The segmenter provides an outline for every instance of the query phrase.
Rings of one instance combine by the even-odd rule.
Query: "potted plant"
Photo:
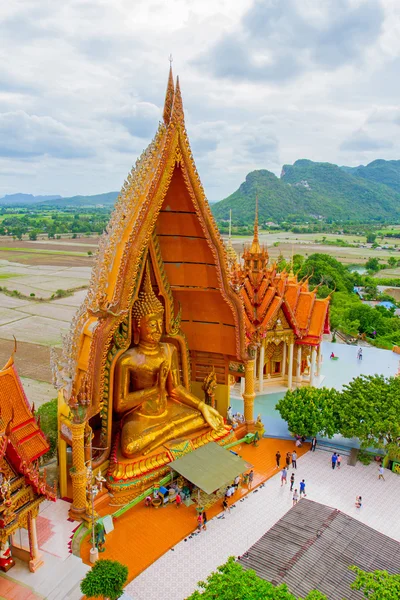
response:
[[[106,560],[98,560],[94,565],[90,571],[88,571],[80,586],[81,591],[87,598],[103,598],[106,600],[117,600],[123,593],[123,589],[128,577],[128,567],[116,561]]]

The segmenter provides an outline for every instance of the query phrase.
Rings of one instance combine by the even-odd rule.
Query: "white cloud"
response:
[[[400,142],[396,131],[399,124],[400,3],[396,0],[232,0],[172,0],[168,3],[157,0],[68,0],[59,3],[45,0],[21,0],[0,5],[0,194],[16,192],[73,194],[102,192],[120,188],[132,164],[154,134],[161,115],[168,69],[167,57],[172,51],[174,72],[180,75],[188,130],[199,171],[210,200],[217,200],[235,191],[251,169],[267,168],[279,175],[282,165],[303,158],[353,165],[377,158],[399,158]]]

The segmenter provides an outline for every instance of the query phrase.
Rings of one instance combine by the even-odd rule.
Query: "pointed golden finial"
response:
[[[184,123],[184,118],[183,103],[180,88],[179,79],[179,75],[176,80],[175,93],[172,111],[172,115],[171,117],[174,122],[179,123],[177,122]]]
[[[164,106],[163,115],[164,124],[168,125],[171,118],[173,104],[175,92],[174,85],[172,70],[172,54],[169,58],[170,64],[169,75]]]
[[[259,235],[258,214],[258,196],[256,193],[255,221],[254,222],[254,235],[253,240],[250,251],[252,253],[257,253],[257,254],[261,253],[261,250],[259,242]]]

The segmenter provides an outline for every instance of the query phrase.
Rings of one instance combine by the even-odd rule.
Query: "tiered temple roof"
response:
[[[56,500],[56,494],[54,489],[47,485],[45,478],[39,472],[38,466],[36,461],[49,450],[49,445],[36,420],[25,394],[14,364],[13,355],[0,373],[0,470],[2,477],[0,488],[0,493],[2,500],[0,507],[0,541],[6,538],[19,527],[26,525],[26,515],[45,499]]]
[[[329,333],[329,309],[330,297],[322,299],[317,298],[317,289],[309,290],[308,277],[299,281],[291,268],[289,273],[285,270],[279,272],[276,263],[269,264],[269,257],[267,247],[260,245],[258,229],[258,205],[256,201],[256,212],[253,241],[250,246],[245,246],[242,258],[244,262],[233,265],[231,272],[231,280],[234,287],[241,295],[245,309],[246,333],[249,340],[260,341],[275,324],[279,311],[282,311],[290,327],[294,332],[296,339],[296,343],[315,345],[319,344],[324,333]]]

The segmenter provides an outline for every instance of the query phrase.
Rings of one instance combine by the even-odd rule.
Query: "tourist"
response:
[[[234,485],[236,489],[239,487],[240,479],[240,475],[237,475],[234,480]]]
[[[333,350],[330,356],[330,359],[334,359],[335,357]]]
[[[337,460],[337,456],[336,452],[334,452],[331,458],[332,469],[334,470],[336,466]]]
[[[276,453],[276,468],[279,469],[280,467],[280,463],[281,455],[279,449]]]
[[[356,496],[356,500],[355,504],[356,508],[361,508],[362,506],[362,497],[360,496]]]
[[[151,496],[147,496],[145,499],[145,506],[148,507],[150,506],[152,502],[152,498]]]
[[[311,447],[311,451],[314,452],[315,452],[316,447],[317,443],[317,439],[315,436],[312,438]]]
[[[207,529],[206,524],[207,526],[207,520],[208,522],[207,516],[204,510],[202,514],[203,522],[202,529],[205,530]]]
[[[297,455],[296,451],[293,451],[292,456],[292,468],[297,469]]]
[[[385,481],[384,474],[384,468],[382,464],[379,466],[378,473],[379,471],[378,480],[381,479]]]
[[[251,489],[253,482],[254,476],[254,472],[255,471],[251,470],[248,475],[248,488]]]
[[[291,459],[291,453],[289,452],[287,452],[286,457],[286,468],[288,469],[290,467]]]
[[[302,496],[306,497],[305,488],[305,480],[303,479],[300,483],[300,499]]]
[[[296,436],[295,446],[297,447],[301,447],[302,445],[301,441],[301,437],[300,436]]]
[[[176,507],[179,508],[182,503],[182,499],[180,494],[179,491],[176,495],[175,502],[176,500]]]
[[[339,454],[337,454],[337,468],[340,469],[341,463],[341,455]]]
[[[197,519],[197,528],[199,532],[200,532],[203,526],[203,517],[202,513],[199,513]]]
[[[287,483],[287,470],[285,466],[282,470],[281,475],[281,488],[283,484],[284,481],[286,485]]]
[[[226,512],[230,513],[230,508],[227,500],[226,497],[223,501],[222,505],[223,507],[224,512]]]
[[[290,491],[293,491],[293,489],[295,477],[294,473],[292,472],[290,479]]]
[[[358,360],[362,360],[362,350],[363,349],[359,348],[357,354],[357,358]]]
[[[293,506],[297,503],[299,499],[299,495],[297,490],[296,488],[293,494]]]

